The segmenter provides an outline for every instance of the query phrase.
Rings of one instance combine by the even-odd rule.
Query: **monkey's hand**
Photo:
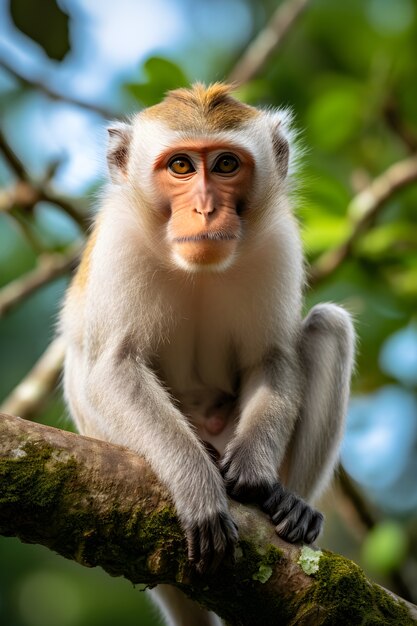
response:
[[[298,496],[283,487],[280,483],[276,483],[273,488],[270,495],[267,500],[262,503],[261,508],[271,517],[272,521],[276,527],[276,531],[278,535],[287,541],[294,543],[299,542],[312,543],[316,540],[322,528],[324,518],[320,512],[312,508]]]
[[[273,463],[260,467],[260,460],[265,460],[266,454],[257,454],[258,462],[253,457],[253,446],[250,450],[233,442],[226,451],[225,455],[221,463],[221,472],[225,481],[227,491],[230,496],[238,501],[256,503],[270,516],[276,528],[277,534],[285,540],[294,543],[298,542],[313,543],[319,534],[323,524],[323,515],[311,507],[298,496],[287,489],[277,482]]]
[[[189,517],[186,518],[182,517],[182,525],[186,535],[188,550],[188,558],[199,574],[203,574],[207,572],[214,572],[223,560],[228,557],[233,559],[234,555],[234,550],[238,537],[237,527],[228,512],[226,511],[213,514],[197,522]]]
[[[224,484],[215,463],[207,458],[207,471],[197,475],[197,472],[188,477],[186,484],[174,500],[178,515],[187,540],[188,557],[193,566],[198,573],[214,572],[224,558],[233,559],[235,545],[238,539],[237,527],[230,514]],[[200,470],[204,469],[200,466]]]

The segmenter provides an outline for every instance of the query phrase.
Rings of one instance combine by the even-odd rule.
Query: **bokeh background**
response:
[[[343,4],[327,0],[227,0],[151,0],[0,0],[0,398],[5,409],[15,406],[12,391],[34,366],[54,336],[57,315],[78,245],[82,244],[106,174],[105,162],[106,124],[160,99],[165,90],[197,80],[208,82],[233,78],[239,81],[238,97],[254,105],[292,107],[303,150],[299,166],[299,192],[295,203],[310,268],[310,286],[306,291],[306,310],[316,302],[329,300],[341,303],[355,315],[359,350],[342,456],[342,468],[322,504],[328,519],[321,545],[349,556],[362,565],[371,577],[417,603],[417,73],[417,3],[413,0],[352,0]],[[126,581],[70,563],[39,546],[25,545],[14,539],[0,537],[0,623],[9,626],[95,626],[157,624],[157,618],[142,592]],[[249,73],[247,51],[273,23],[278,9],[285,15],[300,10],[282,38],[276,35],[274,50]],[[27,418],[70,429],[58,384],[52,393],[40,394],[36,403],[23,404]],[[38,288],[28,289],[32,277],[40,278]]]

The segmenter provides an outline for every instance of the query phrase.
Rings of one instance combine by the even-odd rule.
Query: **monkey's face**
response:
[[[140,112],[130,124],[117,124],[109,129],[108,162],[112,181],[120,194],[120,208],[134,210],[135,221],[138,225],[138,237],[163,265],[193,272],[205,270],[224,270],[230,267],[241,251],[247,250],[249,240],[265,240],[260,237],[285,209],[279,200],[289,164],[289,145],[287,140],[289,116],[286,112],[262,111],[239,102],[230,96],[228,86],[215,84],[207,88],[198,84],[191,90],[180,89],[170,92],[162,102]]]
[[[167,216],[167,235],[173,258],[176,265],[187,270],[198,271],[204,269],[226,269],[233,262],[242,233],[241,213],[245,210],[253,175],[253,159],[244,149],[220,143],[198,141],[200,142],[187,142],[163,153],[157,160],[155,166],[156,183],[161,195],[162,204]]]

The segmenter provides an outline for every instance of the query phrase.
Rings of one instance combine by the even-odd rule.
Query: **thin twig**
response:
[[[7,163],[12,171],[18,179],[15,184],[0,194],[0,211],[9,211],[16,205],[28,209],[32,209],[38,202],[43,201],[51,203],[58,206],[74,220],[84,233],[88,228],[88,223],[85,217],[73,203],[52,191],[49,186],[49,176],[53,175],[54,169],[50,169],[48,178],[41,183],[37,183],[31,180],[24,166],[11,147],[4,134],[0,128],[0,149]]]
[[[236,85],[242,84],[252,79],[260,73],[268,59],[278,50],[291,30],[298,18],[306,8],[309,0],[287,0],[280,4],[265,27],[249,45],[229,74],[227,81]]]
[[[358,524],[360,524],[364,532],[365,532],[373,528],[377,522],[374,515],[370,510],[369,506],[346,472],[343,467],[339,467],[337,475],[338,479],[338,483],[345,497],[351,502],[358,517]]]
[[[417,137],[412,128],[408,126],[401,116],[396,100],[392,97],[385,103],[382,112],[384,117],[388,125],[391,129],[401,140],[411,153],[415,153],[417,150]]]
[[[38,266],[33,270],[25,274],[21,277],[9,283],[0,290],[0,318],[5,315],[8,311],[30,295],[35,291],[68,272],[75,267],[78,258],[80,253],[80,248],[77,246],[65,254],[45,254],[40,256]]]
[[[373,529],[378,522],[378,518],[371,510],[369,505],[347,473],[342,467],[339,467],[338,476],[338,484],[345,506],[339,506],[339,510],[344,517],[349,517],[347,527],[352,529],[352,516],[353,518],[353,525],[362,541],[369,531]],[[409,555],[408,558],[401,566],[390,572],[390,576],[393,585],[398,593],[405,599],[409,601],[415,601],[417,597],[413,590],[413,585],[407,574],[407,568],[411,565],[415,568],[415,562]],[[347,514],[348,508],[353,515]]]
[[[64,343],[62,338],[59,337],[52,341],[31,370],[14,389],[10,394],[3,402],[0,408],[0,412],[11,412],[25,419],[31,419],[40,414],[40,412],[47,398],[54,390],[59,379],[64,358]]]
[[[5,136],[3,132],[0,127],[0,150],[3,154],[9,166],[18,179],[24,181],[28,181],[29,177],[25,167],[21,161],[12,149]]]
[[[74,105],[91,111],[107,119],[113,119],[118,116],[116,112],[96,104],[87,102],[74,97],[72,95],[60,93],[42,81],[24,76],[9,64],[4,58],[0,58],[0,66],[8,72],[22,85],[40,91],[53,100],[59,101]]]
[[[378,177],[372,181],[370,185],[353,198],[348,207],[347,212],[351,219],[352,227],[350,234],[339,246],[322,254],[315,262],[311,269],[309,282],[311,286],[315,286],[335,271],[346,259],[351,253],[353,246],[361,235],[372,226],[377,216],[386,203],[396,192],[417,180],[417,157],[413,156],[394,164]]]
[[[24,209],[31,210],[39,200],[39,192],[33,185],[23,180],[17,180],[15,183],[7,188],[0,190],[0,212],[7,213],[12,211],[14,207],[20,207]]]
[[[90,226],[88,216],[82,213],[78,207],[71,201],[57,194],[48,188],[48,186],[42,186],[38,188],[39,196],[39,201],[47,202],[56,205],[72,218],[80,228],[82,232],[86,233]]]
[[[33,227],[32,215],[27,215],[25,211],[20,210],[20,207],[12,207],[10,214],[19,230],[31,247],[36,255],[37,256],[43,255],[45,252],[44,242],[40,238],[37,231]],[[1,311],[0,316],[1,318]]]

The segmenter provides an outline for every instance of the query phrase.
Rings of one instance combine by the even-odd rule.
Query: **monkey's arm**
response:
[[[298,496],[283,485],[280,476],[280,469],[288,452],[300,410],[302,377],[297,354],[273,349],[264,359],[259,367],[253,369],[243,384],[241,419],[235,437],[228,446],[222,465],[222,470],[229,494],[239,500],[257,502],[270,515],[278,533],[289,541],[305,541],[310,544],[317,538],[322,526],[323,516],[311,507]]]
[[[291,542],[303,539],[308,542],[314,541],[320,531],[323,519],[319,513],[301,507],[292,491],[310,500],[314,500],[324,489],[331,478],[337,459],[342,436],[349,391],[354,352],[354,330],[349,314],[340,307],[332,304],[321,304],[314,307],[304,321],[302,327],[300,346],[300,354],[303,371],[303,391],[300,412],[290,444],[290,454],[286,484],[291,491],[284,491],[278,483],[268,500],[263,503],[263,509],[271,516],[273,523],[277,525],[277,531],[280,535],[284,526],[284,533]],[[297,521],[297,511],[301,511]]]
[[[299,496],[312,501],[323,491],[331,477],[337,459],[340,443],[342,437],[354,355],[354,330],[349,314],[340,307],[332,304],[322,304],[313,308],[303,323],[299,348],[302,370],[302,389],[292,387],[279,360],[274,362],[276,374],[281,376],[281,382],[275,386],[284,384],[282,399],[290,392],[301,398],[297,419],[292,422],[293,429],[288,439],[288,430],[283,429],[283,419],[278,409],[275,415],[274,429],[266,420],[262,426],[262,419],[271,415],[266,411],[263,418],[260,404],[258,422],[262,428],[255,438],[254,454],[250,455],[252,435],[249,429],[246,434],[247,450],[238,439],[233,442],[225,463],[225,474],[231,495],[235,497],[246,496],[249,490],[245,485],[252,471],[256,475],[255,464],[256,454],[261,460],[261,476],[265,474],[265,459],[270,460],[275,453],[279,460],[284,443],[288,448],[285,487],[279,482],[260,490],[262,508],[270,515],[278,533],[290,541],[314,541],[320,531],[323,520],[322,515],[307,505]],[[274,448],[272,439],[274,431],[277,437],[281,437],[280,444]],[[268,498],[263,497],[269,488]],[[256,495],[256,486],[252,489]]]
[[[286,354],[277,349],[269,352],[258,365],[251,368],[243,377],[240,400],[240,418],[234,437],[227,447],[222,464],[223,473],[227,481],[231,495],[238,498],[260,500],[269,495],[278,477],[278,470],[282,463],[289,440],[293,431],[299,408],[300,384],[300,372],[296,353]]]
[[[300,344],[300,354],[304,380],[303,399],[299,416],[291,443],[291,461],[288,474],[288,487],[309,500],[315,500],[326,487],[332,475],[337,460],[343,432],[349,394],[351,377],[354,360],[355,334],[351,317],[343,308],[334,304],[323,303],[315,306],[309,313],[303,323]]]
[[[111,343],[114,347],[108,347],[87,365],[73,350],[68,349],[65,372],[65,384],[68,401],[82,432],[126,446],[145,456],[159,477],[169,489],[187,537],[189,557],[199,571],[216,567],[225,554],[231,551],[237,538],[236,528],[229,514],[225,489],[219,472],[181,413],[177,410],[167,392],[153,373],[140,358],[129,353],[124,344],[113,339]]]

